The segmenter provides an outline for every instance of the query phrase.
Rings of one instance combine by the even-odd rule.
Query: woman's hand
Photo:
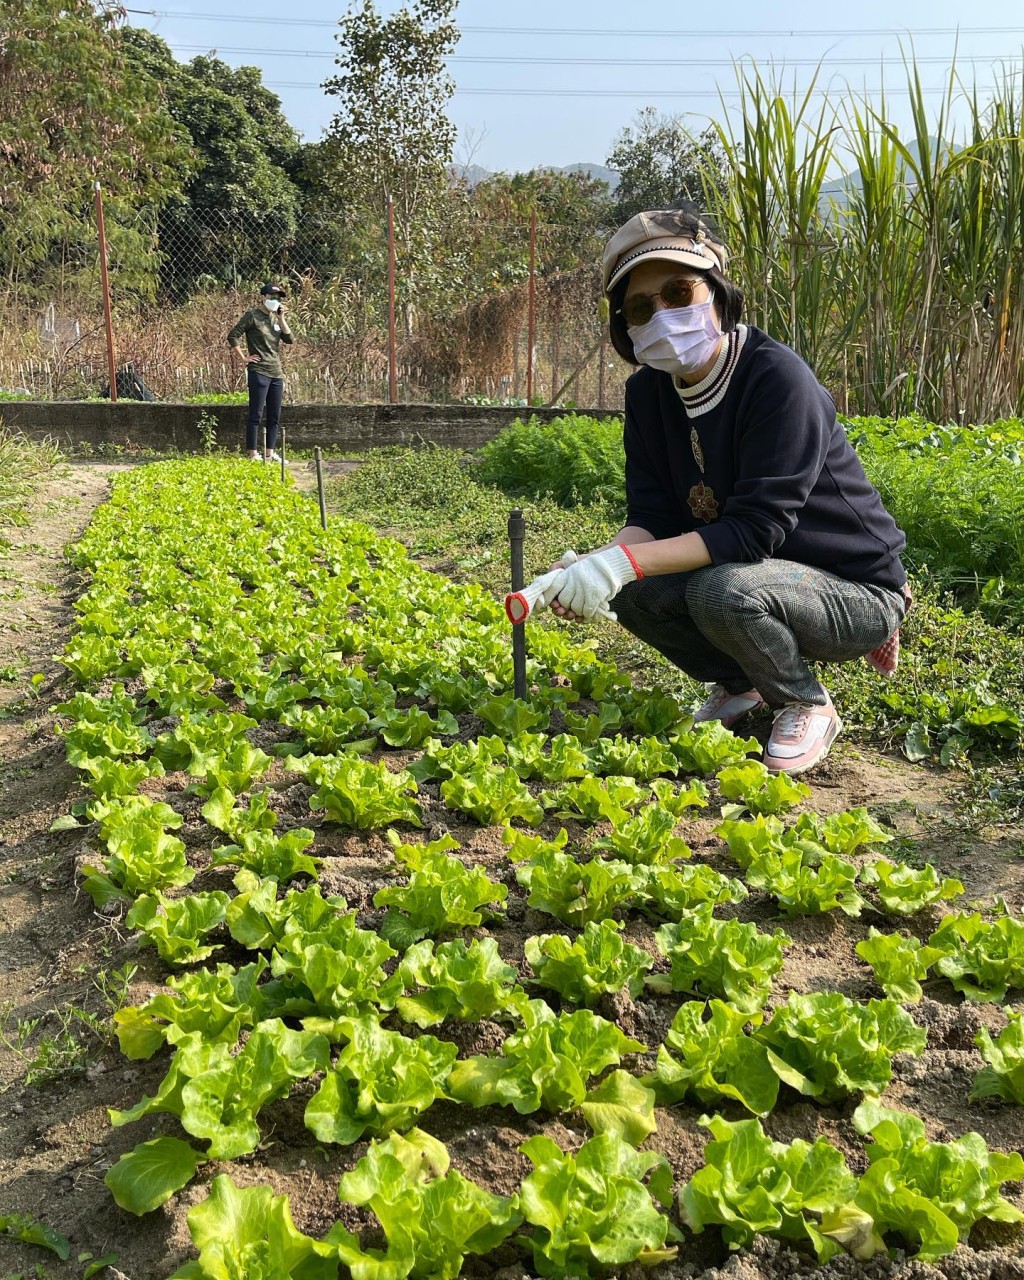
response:
[[[589,620],[599,616],[615,618],[609,604],[624,586],[642,576],[630,552],[620,544],[575,560],[566,569],[556,597],[551,603],[552,611],[562,617]]]

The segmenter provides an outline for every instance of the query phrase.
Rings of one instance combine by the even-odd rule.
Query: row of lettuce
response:
[[[718,1226],[732,1246],[763,1232],[806,1243],[823,1261],[842,1249],[870,1258],[894,1235],[929,1260],[949,1252],[979,1218],[1024,1222],[1000,1187],[1024,1176],[1022,1157],[991,1152],[976,1133],[948,1143],[928,1142],[922,1119],[880,1105],[896,1053],[922,1053],[927,1037],[906,1010],[932,971],[972,999],[997,1001],[1024,984],[1024,925],[1004,910],[946,914],[927,940],[873,929],[857,947],[886,996],[861,1003],[835,993],[795,994],[765,1014],[790,938],[735,917],[750,888],[771,895],[784,916],[837,910],[909,917],[961,896],[962,884],[876,855],[889,835],[863,811],[784,818],[810,791],[746,758],[757,746],[712,725],[693,729],[673,699],[636,692],[621,674],[553,628],[531,634],[530,703],[511,698],[511,652],[500,606],[484,594],[417,570],[401,546],[347,521],[322,532],[310,504],[254,468],[206,462],[161,464],[121,480],[73,555],[90,579],[64,661],[86,688],[60,707],[68,754],[92,794],[68,821],[91,823],[96,853],[82,863],[83,883],[100,909],[115,910],[178,972],[161,992],[115,1016],[121,1049],[132,1060],[172,1052],[156,1093],[111,1116],[115,1126],[167,1114],[206,1149],[167,1134],[143,1142],[111,1167],[106,1180],[121,1207],[142,1214],[168,1201],[207,1161],[236,1159],[258,1149],[261,1115],[300,1081],[313,1081],[303,1120],[318,1143],[373,1142],[338,1187],[341,1200],[373,1210],[388,1246],[369,1250],[339,1224],[320,1240],[297,1231],[286,1199],[220,1175],[188,1219],[200,1255],[176,1275],[457,1276],[465,1257],[516,1240],[542,1275],[577,1274],[672,1256],[683,1231]],[[447,1150],[415,1125],[436,1100],[582,1118],[593,1134],[575,1153],[538,1134],[520,1148],[533,1167],[513,1196],[498,1196],[450,1169]],[[362,929],[342,898],[321,895],[315,829],[285,823],[273,796],[298,785],[322,830],[386,830],[393,854],[389,882],[374,895],[380,928]],[[531,906],[564,926],[526,940],[527,980],[501,957],[496,939],[509,889],[446,834],[424,842],[400,834],[437,818],[437,810],[503,828],[514,877]],[[825,1106],[863,1096],[853,1121],[866,1143],[867,1171],[858,1177],[829,1141],[774,1143],[760,1125],[785,1085]],[[747,1110],[750,1120],[708,1115],[705,1163],[676,1193],[666,1157],[638,1147],[656,1134],[656,1108],[685,1100]],[[623,1069],[650,1048],[593,1010],[606,995],[686,995],[649,1071]],[[983,1031],[974,1095],[1024,1102],[1024,1026],[1014,1013],[996,1038]],[[742,875],[734,878],[693,857],[679,826],[710,804],[709,776],[723,808],[716,831]],[[183,816],[159,794],[164,773],[187,774],[214,846],[200,857],[175,835]],[[500,1050],[467,1056],[427,1029],[484,1018],[507,1026]],[[625,941],[621,919],[637,916],[655,925],[653,952]],[[197,967],[221,951],[244,963]]]

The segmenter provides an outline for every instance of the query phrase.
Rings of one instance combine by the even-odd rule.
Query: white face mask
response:
[[[277,312],[280,307],[280,302],[275,298],[264,298],[264,306],[272,313]]]
[[[637,359],[641,363],[676,376],[688,376],[699,370],[711,360],[722,337],[709,300],[683,308],[661,309],[644,325],[626,327]]]

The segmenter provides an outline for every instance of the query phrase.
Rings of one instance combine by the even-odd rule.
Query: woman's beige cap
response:
[[[649,259],[660,259],[682,264],[697,270],[706,270],[716,267],[724,272],[729,256],[723,245],[711,239],[704,224],[689,214],[675,210],[657,210],[638,213],[623,225],[608,241],[603,256],[603,288],[608,291],[639,262]]]

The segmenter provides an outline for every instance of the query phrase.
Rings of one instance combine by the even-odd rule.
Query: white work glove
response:
[[[548,606],[558,593],[564,579],[565,569],[555,569],[534,579],[519,591],[506,595],[504,603],[507,617],[514,626],[525,621],[533,612],[537,612]]]
[[[576,551],[572,549],[566,549],[554,564],[560,568],[567,568],[576,563],[581,558]]]
[[[600,616],[615,620],[615,615],[609,608],[609,603],[625,585],[643,576],[629,552],[622,545],[618,545],[578,559],[562,571],[563,583],[555,584],[557,590],[550,603],[556,603],[568,612],[588,620]]]

